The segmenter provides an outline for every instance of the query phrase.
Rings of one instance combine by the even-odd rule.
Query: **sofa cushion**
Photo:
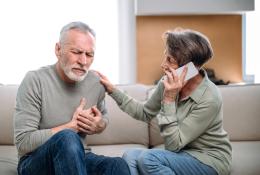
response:
[[[149,146],[151,147],[155,147],[153,146],[159,145],[164,143],[164,141],[160,134],[157,118],[154,118],[150,121],[149,126]],[[155,90],[156,86],[150,86],[147,92],[147,100],[151,97]]]
[[[18,85],[2,85],[4,86],[0,86],[0,110],[0,144],[4,144],[9,145],[9,144],[13,145],[14,141],[13,140],[13,115],[15,104],[16,93],[18,88]]]
[[[105,101],[106,99],[106,105],[108,112],[109,123],[105,131],[100,134],[96,135],[92,135],[87,137],[87,141],[88,145],[93,145],[116,144],[141,144],[147,146],[149,141],[148,136],[148,124],[134,119],[127,114],[121,111],[121,110],[110,96],[107,95]],[[146,99],[147,86],[143,85],[136,84],[134,85],[118,85],[118,88],[125,92],[131,96],[141,101],[145,101]]]
[[[260,120],[260,84],[252,84],[250,85],[235,85],[219,86],[222,94],[223,102],[224,125],[224,129],[229,133],[230,140],[235,141],[243,140],[248,141],[260,140],[260,126],[259,128]]]
[[[260,141],[242,141],[240,142],[231,142],[232,146],[232,165],[231,174],[234,175],[259,175],[260,173]]]
[[[15,175],[19,174],[17,172],[17,165],[12,164],[12,163],[5,160],[0,160],[0,174],[3,175]]]
[[[157,123],[158,123],[156,118],[154,118],[154,120],[153,118],[149,124],[149,140],[150,138],[149,142],[150,140],[149,144],[151,144],[148,146],[153,147],[155,147],[156,146],[164,143],[163,137],[161,137],[159,127]]]
[[[16,146],[2,146],[1,144],[0,149],[0,174],[3,175],[17,175],[17,163],[18,165],[17,151],[15,147]]]

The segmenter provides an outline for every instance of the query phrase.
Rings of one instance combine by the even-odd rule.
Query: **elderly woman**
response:
[[[161,67],[165,74],[158,84],[152,96],[144,103],[139,102],[120,91],[103,75],[99,73],[102,83],[105,87],[108,93],[117,103],[120,108],[134,118],[143,121],[148,122],[153,118],[157,118],[157,123],[160,129],[160,134],[164,139],[165,149],[131,149],[126,151],[123,156],[130,168],[131,174],[168,175],[226,175],[230,173],[231,157],[231,146],[227,134],[223,129],[222,97],[218,89],[208,78],[206,73],[202,67],[213,55],[213,51],[210,43],[206,36],[196,31],[180,29],[165,32],[165,56],[162,62]],[[176,69],[190,62],[194,64],[199,73],[185,82],[185,77],[187,73],[187,68],[186,66],[180,76],[177,75]]]

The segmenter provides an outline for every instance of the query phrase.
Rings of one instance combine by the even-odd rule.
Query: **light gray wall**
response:
[[[135,0],[136,6],[136,12],[135,10],[136,15],[160,15],[183,14],[204,14],[233,13],[239,13],[247,11],[251,11],[254,10],[254,0]]]

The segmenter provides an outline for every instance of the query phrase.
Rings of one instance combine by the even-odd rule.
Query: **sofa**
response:
[[[260,175],[260,89],[260,84],[250,84],[246,85],[228,85],[218,86],[223,96],[224,116],[224,128],[229,134],[233,149],[232,175]],[[157,122],[153,120],[149,123],[144,123],[131,118],[120,110],[110,96],[106,96],[106,105],[108,110],[108,114],[110,119],[109,124],[105,131],[101,134],[87,137],[86,141],[94,153],[110,156],[121,156],[126,149],[131,148],[163,148],[163,141],[159,134],[159,130],[155,123]],[[15,99],[18,85],[0,85],[0,175],[16,175],[17,159],[17,152],[13,140],[13,114],[15,103]],[[154,87],[140,84],[135,84],[131,85],[118,85],[119,88],[137,99],[144,102],[151,93]]]

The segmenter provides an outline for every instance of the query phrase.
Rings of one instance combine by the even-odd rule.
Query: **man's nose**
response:
[[[81,54],[78,61],[79,61],[80,64],[85,65],[87,64],[87,56],[85,54]]]

